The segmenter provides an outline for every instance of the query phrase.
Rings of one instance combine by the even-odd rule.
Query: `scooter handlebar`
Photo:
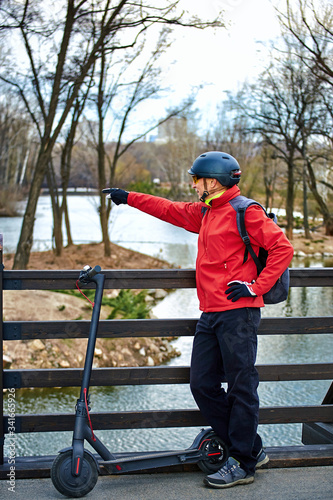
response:
[[[101,272],[101,267],[98,265],[97,265],[93,268],[92,268],[88,265],[86,265],[80,273],[79,280],[82,283],[86,284],[90,282],[94,276]]]

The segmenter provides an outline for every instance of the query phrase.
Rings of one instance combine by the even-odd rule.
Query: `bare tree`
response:
[[[133,135],[129,141],[124,139],[127,129],[131,124],[133,114],[145,101],[160,97],[161,91],[161,86],[159,78],[162,70],[158,67],[158,59],[168,46],[167,38],[170,30],[164,28],[161,32],[154,50],[143,55],[145,44],[145,40],[132,52],[127,51],[125,63],[119,65],[119,60],[107,56],[107,51],[103,50],[97,63],[99,80],[96,95],[91,94],[90,99],[97,107],[98,124],[88,121],[90,142],[96,150],[97,154],[98,176],[98,185],[100,193],[100,200],[99,213],[101,224],[105,255],[109,257],[111,250],[108,229],[108,224],[111,208],[111,204],[100,191],[107,185],[114,185],[115,178],[119,162],[132,145],[144,137],[172,117],[184,112],[186,108],[192,104],[192,100],[188,99],[168,112],[162,117],[153,117]],[[116,136],[111,148],[106,148],[106,137],[111,135]],[[112,124],[106,126],[106,121]]]
[[[246,196],[251,197],[254,188],[257,183],[257,178],[260,168],[258,161],[258,153],[260,149],[261,139],[260,135],[252,131],[249,122],[249,117],[245,116],[241,109],[234,105],[232,93],[227,93],[228,97],[226,101],[222,102],[218,109],[217,119],[214,125],[212,125],[206,135],[206,150],[216,150],[225,151],[234,156],[239,161],[242,171],[242,190]]]
[[[166,0],[159,8],[142,1],[119,0],[115,3],[108,0],[68,0],[58,4],[56,10],[50,11],[49,6],[42,1],[24,1],[6,0],[0,4],[0,24],[2,33],[7,35],[24,49],[28,62],[27,67],[7,67],[0,75],[1,79],[9,85],[15,87],[24,102],[40,135],[40,147],[22,225],[20,237],[14,261],[14,268],[26,268],[32,247],[35,215],[40,190],[56,141],[83,84],[101,53],[102,47],[107,47],[110,53],[134,46],[140,35],[156,23],[178,26],[194,26],[200,28],[220,24],[218,18],[210,23],[186,18],[183,12],[177,13],[178,0],[173,2]]]
[[[308,151],[310,143],[310,138],[321,133],[320,125],[326,113],[322,98],[323,83],[302,63],[302,59],[293,55],[294,47],[286,41],[286,51],[280,51],[279,57],[263,75],[258,83],[243,91],[238,100],[238,105],[251,120],[250,130],[260,133],[265,143],[271,146],[275,149],[277,157],[281,158],[287,166],[287,193],[286,208],[287,228],[286,232],[289,239],[292,239],[294,202],[296,181],[299,163],[303,164],[301,176],[305,179],[304,165],[308,165]],[[306,186],[303,182],[304,208],[305,217],[307,213]]]
[[[313,74],[318,78],[333,86],[333,8],[331,0],[321,2],[320,7],[316,7],[313,1],[298,0],[298,6],[293,6],[290,0],[286,0],[286,7],[285,12],[279,12],[279,16],[281,24],[285,31],[293,36],[296,45],[302,49],[294,52]]]

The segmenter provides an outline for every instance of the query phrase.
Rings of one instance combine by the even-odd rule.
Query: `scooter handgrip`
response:
[[[98,265],[96,266],[95,267],[90,269],[87,273],[87,275],[91,278],[97,274],[101,272],[101,267]]]

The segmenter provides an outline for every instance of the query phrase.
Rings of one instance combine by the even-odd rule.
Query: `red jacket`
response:
[[[163,198],[140,193],[130,192],[128,198],[129,205],[165,221],[195,233],[199,233],[196,266],[196,276],[197,292],[200,304],[200,309],[205,312],[214,312],[247,307],[260,307],[264,305],[262,295],[268,291],[291,262],[293,255],[293,247],[277,224],[267,217],[259,206],[251,206],[246,210],[245,221],[251,244],[257,255],[261,246],[269,252],[266,266],[258,278],[256,267],[252,258],[248,256],[247,261],[243,263],[245,247],[237,229],[236,212],[228,201],[240,194],[238,186],[233,186],[220,197],[212,200],[211,205],[203,216],[202,208],[208,206],[201,202],[190,203],[182,202],[173,202]],[[252,287],[258,297],[245,297],[233,302],[227,299],[226,291],[228,281],[239,280],[249,282],[256,280]]]

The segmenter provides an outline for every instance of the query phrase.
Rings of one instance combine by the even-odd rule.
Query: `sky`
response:
[[[268,49],[269,41],[277,38],[280,33],[280,29],[274,5],[285,5],[285,0],[181,0],[180,6],[203,19],[212,19],[223,9],[226,28],[198,30],[180,28],[175,31],[172,46],[162,60],[163,74],[163,84],[170,89],[165,93],[164,98],[149,104],[145,102],[144,113],[156,115],[163,112],[166,107],[171,107],[190,94],[192,88],[202,85],[196,100],[196,106],[199,110],[201,117],[201,128],[206,128],[214,121],[217,106],[225,97],[224,91],[228,90],[235,91],[246,80],[253,80],[269,63]]]

